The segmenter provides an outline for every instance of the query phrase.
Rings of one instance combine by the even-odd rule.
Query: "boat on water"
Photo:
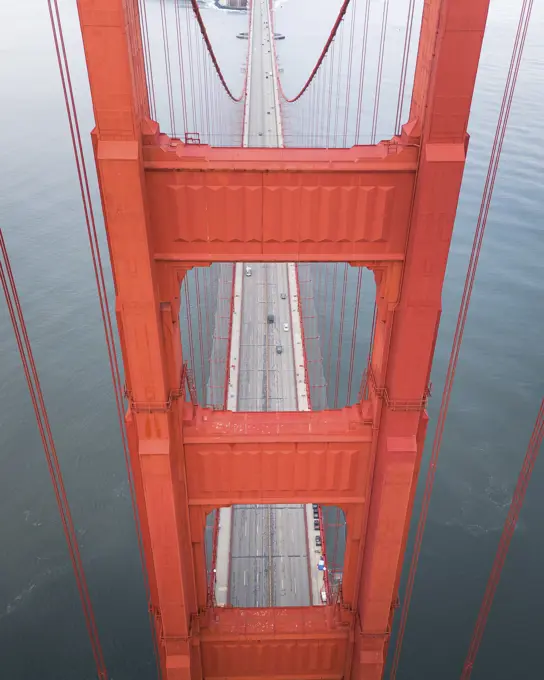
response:
[[[248,32],[239,32],[236,37],[239,39],[247,39],[250,37],[249,36]],[[280,33],[274,33],[274,39],[277,40],[284,40],[286,36]]]

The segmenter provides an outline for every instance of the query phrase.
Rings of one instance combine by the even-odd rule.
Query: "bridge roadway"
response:
[[[248,262],[237,268],[237,288],[241,297],[240,322],[240,344],[237,350],[238,372],[236,384],[236,409],[246,411],[299,410],[293,326],[299,327],[298,305],[292,301],[296,293],[289,284],[288,264],[281,264]],[[238,505],[233,507],[231,518],[229,599],[232,606],[255,607],[309,605],[312,601],[308,565],[308,536],[305,504],[286,505]],[[282,146],[282,136],[275,80],[269,9],[266,0],[253,0],[250,54],[249,100],[244,125],[244,144],[250,146]],[[246,265],[251,267],[251,276],[245,276]],[[274,323],[268,323],[268,314],[274,314]]]

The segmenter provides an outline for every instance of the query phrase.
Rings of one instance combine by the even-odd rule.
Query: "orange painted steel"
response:
[[[427,423],[425,404],[441,308],[441,293],[468,143],[467,126],[489,0],[426,0],[409,121],[399,136],[377,145],[342,150],[282,149],[217,149],[168,139],[149,118],[137,0],[77,0],[96,120],[93,141],[115,284],[117,314],[129,400],[126,419],[164,677],[170,680],[213,678],[272,678],[376,680],[382,677]],[[179,322],[180,284],[188,268],[215,261],[346,261],[373,269],[376,282],[377,319],[369,375],[369,398],[353,407],[317,413],[233,413],[208,410],[185,402]],[[347,540],[341,605],[302,609],[216,609],[207,607],[204,531],[206,513],[215,507],[235,503],[273,503],[281,501],[338,505],[346,514]]]
[[[407,139],[392,140],[379,145],[338,150],[286,149],[240,149],[187,145],[159,134],[158,127],[146,137],[143,152],[146,184],[155,259],[159,261],[222,261],[257,259],[264,261],[403,260],[418,161],[418,148]]]

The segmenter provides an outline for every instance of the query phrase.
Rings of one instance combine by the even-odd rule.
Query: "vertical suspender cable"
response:
[[[135,490],[124,420],[123,392],[118,361],[115,346],[115,341],[98,237],[94,215],[80,130],[67,56],[64,42],[62,25],[57,0],[47,0],[59,71],[65,102],[81,196],[99,301],[114,392],[118,420],[119,424],[132,508],[136,531],[144,584],[149,607],[149,618],[158,676],[162,675],[159,659],[157,632],[151,608],[151,594],[144,553],[143,543],[135,495]]]
[[[351,11],[351,19],[350,34],[348,52],[348,59],[347,80],[345,104],[343,135],[342,146],[346,148],[347,142],[347,135],[349,119],[349,113],[351,97],[352,64],[353,58],[353,48],[355,27],[356,5],[356,0],[353,0]]]
[[[309,87],[320,70],[324,60],[327,55],[335,37],[339,27],[344,17],[351,0],[343,0],[336,19],[318,59],[306,81],[296,96],[292,98],[286,97],[279,75],[277,79],[279,91],[284,100],[289,103],[293,103],[302,97]],[[197,0],[191,0],[193,3]]]
[[[108,677],[99,636],[77,539],[77,535],[73,522],[46,408],[25,322],[2,231],[0,228],[0,278],[12,324],[37,422],[56,499],[81,602],[98,678],[104,680]]]
[[[219,121],[219,110],[220,106],[217,80],[216,75],[213,71],[210,61],[208,59],[208,65],[210,86],[211,110],[213,122],[213,139],[212,141],[215,146],[219,145],[220,126]]]
[[[178,61],[180,80],[180,84],[182,107],[183,133],[189,131],[185,84],[185,73],[183,55],[183,49],[181,33],[181,29],[180,12],[177,0],[174,4],[175,9],[176,31],[176,35],[178,55]]]
[[[356,291],[355,308],[352,337],[350,353],[350,362],[349,366],[347,390],[346,401],[346,406],[351,405],[352,401],[352,387],[355,353],[357,335],[361,292],[363,268],[359,266],[358,271],[357,286]]]
[[[186,308],[186,316],[188,332],[188,339],[190,359],[190,365],[194,375],[196,373],[196,369],[194,353],[194,344],[192,328],[192,315],[191,310],[190,295],[188,283],[188,278],[186,274],[183,283],[185,296]]]
[[[208,143],[211,143],[211,136],[213,131],[212,126],[212,122],[210,112],[209,100],[210,94],[210,86],[208,80],[208,63],[207,63],[205,47],[202,40],[200,43],[200,47],[202,54],[202,69],[201,74],[204,91],[204,114],[206,121],[206,130],[208,137]]]
[[[526,453],[500,539],[496,554],[475,626],[461,675],[461,680],[470,680],[474,664],[483,636],[488,618],[512,538],[515,531],[527,489],[542,442],[544,434],[544,400],[542,400],[540,408]]]
[[[406,28],[402,63],[401,66],[401,73],[399,85],[399,90],[396,115],[395,124],[395,134],[400,134],[400,128],[401,128],[404,97],[411,40],[415,5],[415,0],[409,0],[408,14]]]
[[[162,30],[166,77],[170,120],[171,134],[176,137],[175,112],[175,108],[173,98],[172,77],[171,70],[170,55],[168,31],[168,21],[166,15],[165,0],[160,0],[160,9]]]
[[[205,118],[204,107],[203,85],[202,78],[201,53],[201,47],[194,20],[191,20],[190,24],[192,32],[194,33],[193,38],[193,43],[195,46],[195,55],[197,79],[198,99],[197,107],[199,119],[199,129],[204,137],[205,137],[207,133],[206,124],[207,122]]]
[[[328,108],[327,117],[326,134],[325,147],[328,148],[330,147],[330,131],[331,123],[332,101],[332,97],[334,86],[333,76],[334,76],[335,48],[335,43],[333,42],[331,47],[329,59],[329,75]]]
[[[209,272],[208,267],[205,267],[203,271],[203,285],[204,289],[205,311],[206,333],[206,358],[208,367],[208,380],[210,379],[211,373],[211,368],[212,350],[213,352],[212,343],[209,306],[209,287],[208,276]],[[206,402],[204,405],[208,405]]]
[[[326,379],[327,385],[330,386],[330,380],[331,360],[332,346],[333,328],[335,313],[335,304],[337,280],[338,263],[335,262],[333,266],[333,275],[332,297],[330,313],[330,320],[328,344],[327,357]]]
[[[520,65],[532,8],[533,0],[524,0],[522,8],[499,116],[478,218],[462,299],[460,306],[440,408],[429,464],[421,512],[417,528],[414,550],[409,572],[399,630],[390,678],[394,680],[398,667],[402,645],[422,542],[436,471],[437,464],[453,385],[476,273],[496,177]]]
[[[199,330],[198,334],[199,340],[200,365],[201,371],[201,381],[203,398],[201,403],[205,403],[205,394],[206,390],[205,377],[205,366],[208,362],[208,360],[205,361],[204,352],[204,337],[205,330],[202,318],[202,300],[200,293],[199,271],[197,267],[195,270],[195,286],[197,315]],[[196,366],[195,368],[195,375],[196,373]]]
[[[193,127],[192,132],[200,132],[200,127],[197,115],[196,94],[194,80],[193,48],[192,45],[192,31],[191,27],[192,19],[191,13],[188,5],[186,5],[186,24],[187,46],[187,50],[189,66],[189,78],[191,98],[191,106]]]
[[[366,0],[363,24],[363,36],[361,48],[361,54],[360,71],[355,126],[354,145],[359,144],[360,132],[363,104],[364,83],[366,68],[366,63],[368,40],[368,36],[370,9],[370,0]]]
[[[157,118],[154,84],[153,78],[152,63],[150,46],[148,25],[146,7],[146,0],[138,0],[140,8],[140,16],[142,40],[144,48],[144,54],[146,66],[150,114],[153,119]]]
[[[368,386],[369,373],[371,369],[371,363],[377,319],[377,306],[375,301],[374,306],[373,317],[371,329],[369,348],[367,359],[366,367],[363,373],[359,389],[358,400],[368,399],[368,392],[369,384]]]
[[[126,15],[128,30],[128,40],[131,50],[136,47],[133,42],[132,28],[135,26],[136,12],[135,0],[131,0],[126,3]],[[139,96],[142,92],[141,88],[146,76],[142,71],[142,64],[138,62],[139,63],[133,64],[134,71],[133,76],[135,89],[140,91],[138,93]]]
[[[335,119],[334,126],[333,145],[335,148],[339,146],[338,129],[338,125],[340,105],[341,78],[342,74],[343,50],[344,25],[343,23],[340,28],[339,47],[338,65],[337,69],[336,86],[336,96]]]
[[[310,98],[310,102],[309,119],[308,131],[304,130],[302,132],[303,135],[307,134],[307,142],[306,146],[311,147],[313,146],[313,132],[317,106],[316,104],[317,100],[316,96],[317,88],[317,84],[315,80],[311,83],[311,89],[309,93]]]
[[[382,80],[384,55],[387,29],[388,16],[389,0],[384,0],[384,6],[382,18],[382,24],[379,55],[376,80],[375,97],[371,137],[371,144],[375,144],[376,139],[379,110],[381,88]]]
[[[327,67],[328,63],[327,58],[330,62],[330,54],[327,54],[327,56],[323,63],[321,83],[322,90],[321,91],[321,103],[318,113],[319,114],[319,110],[324,112],[326,111],[327,80]],[[326,137],[326,118],[324,115],[322,120],[318,114],[317,118],[318,135],[317,140],[317,146],[323,148],[325,147]]]
[[[340,378],[341,358],[342,354],[344,322],[345,317],[346,297],[348,274],[348,264],[344,263],[344,270],[342,294],[342,299],[340,321],[339,336],[337,357],[335,385],[334,408],[338,407],[339,384]]]

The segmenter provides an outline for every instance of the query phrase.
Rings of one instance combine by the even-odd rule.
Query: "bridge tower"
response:
[[[93,142],[115,284],[117,318],[129,398],[126,422],[164,677],[170,680],[213,678],[280,678],[377,680],[382,677],[427,423],[426,405],[430,372],[441,309],[441,293],[467,149],[467,125],[489,0],[426,0],[409,119],[399,136],[376,145],[341,149],[233,149],[184,144],[160,133],[158,123],[150,119],[137,0],[77,0],[96,122]],[[181,282],[190,267],[249,259],[273,262],[347,262],[372,269],[376,282],[377,322],[371,362],[369,397],[353,407],[316,413],[231,413],[191,407],[184,398],[179,320]],[[210,510],[236,503],[279,503],[327,503],[342,508],[348,522],[342,605],[310,608],[240,609],[207,607],[204,542],[205,516]]]

